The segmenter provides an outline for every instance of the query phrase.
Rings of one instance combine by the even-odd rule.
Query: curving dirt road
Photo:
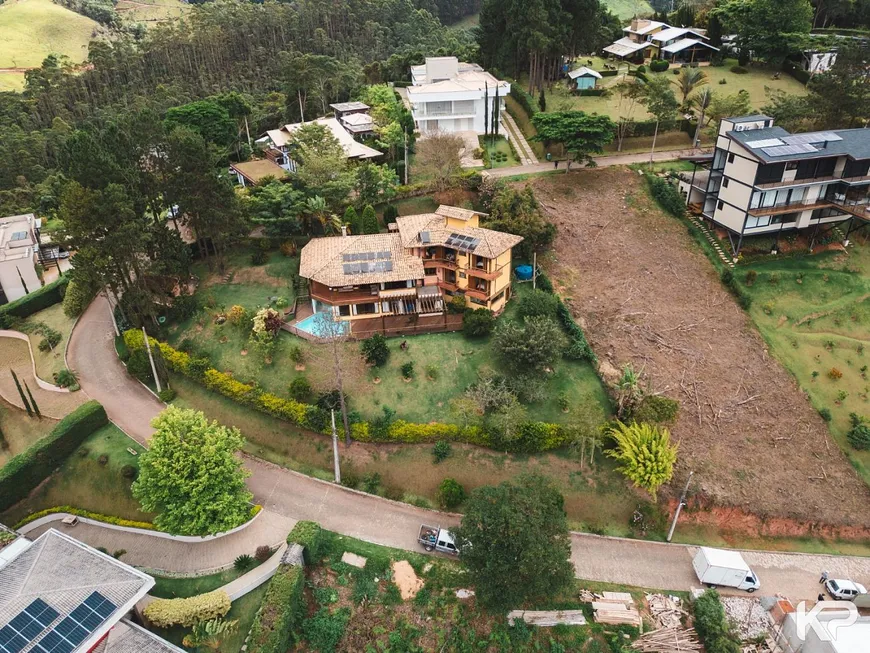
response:
[[[458,516],[426,510],[355,491],[309,477],[254,458],[246,458],[246,465],[251,472],[248,484],[256,499],[267,510],[287,518],[316,520],[328,529],[378,544],[409,550],[417,549],[416,532],[422,522],[450,525],[457,523]],[[81,317],[71,339],[67,358],[78,374],[84,391],[104,405],[111,419],[136,440],[145,443],[152,431],[148,422],[163,406],[147,390],[130,378],[114,352],[111,321],[105,300],[98,297]],[[628,584],[659,589],[684,590],[697,585],[690,562],[696,547],[673,544],[665,544],[575,533],[572,537],[572,558],[578,578]],[[747,552],[746,557],[763,582],[762,594],[783,593],[794,600],[816,598],[819,571],[826,568],[833,577],[851,577],[860,581],[870,581],[870,558],[755,552]],[[210,568],[224,563],[219,560],[202,559],[202,568]],[[161,552],[155,548],[154,555],[159,558]]]

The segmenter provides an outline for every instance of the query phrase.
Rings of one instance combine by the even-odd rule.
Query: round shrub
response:
[[[289,396],[296,401],[305,402],[309,399],[312,393],[312,386],[306,377],[300,376],[294,378],[289,387]]]
[[[99,465],[103,466],[107,465],[109,458],[107,454],[102,454],[98,457],[97,461]]]
[[[173,389],[169,388],[163,388],[158,394],[159,399],[164,403],[168,403],[172,401],[176,398],[176,393]]]
[[[254,556],[256,560],[262,563],[269,559],[272,554],[272,550],[270,546],[265,545],[257,546]]]
[[[830,422],[832,419],[832,414],[829,408],[822,408],[818,410],[818,412],[822,419],[826,422]]]
[[[536,289],[530,293],[522,295],[518,303],[518,315],[523,318],[529,317],[544,316],[554,318],[558,309],[559,304],[559,300],[557,296],[542,290]]]
[[[268,255],[267,252],[261,249],[256,249],[251,255],[250,260],[253,265],[262,265],[266,263],[268,259]]]
[[[748,69],[740,65],[735,65],[730,68],[730,72],[734,74],[743,75],[741,74],[746,74],[749,72]]]
[[[460,505],[465,499],[465,491],[462,485],[454,479],[450,478],[445,478],[439,486],[438,495],[439,505],[446,510],[454,509]]]
[[[651,61],[649,67],[651,72],[661,72],[666,71],[669,67],[670,63],[664,60],[655,59]],[[643,67],[638,68],[638,72],[644,72],[639,69]]]
[[[433,448],[433,459],[436,464],[441,462],[450,456],[452,448],[450,442],[443,440],[436,442]]]
[[[62,388],[68,388],[76,384],[77,380],[73,373],[69,369],[64,369],[53,374],[53,377],[56,385]]]
[[[361,342],[360,349],[361,353],[367,364],[379,367],[384,365],[387,361],[389,357],[390,351],[385,337],[381,333],[376,333]]]
[[[852,412],[849,417],[851,423],[851,427],[847,434],[847,438],[852,447],[858,450],[865,450],[870,449],[870,425],[867,424],[867,419]]]
[[[467,308],[467,304],[465,296],[460,295],[453,295],[447,305],[448,312],[454,314],[460,314],[465,312]]]
[[[123,478],[131,480],[135,479],[138,473],[138,469],[133,465],[124,465],[121,469],[121,474]]]
[[[638,66],[637,65],[636,72],[640,73],[644,73],[646,70],[646,69],[645,65],[642,64]]]
[[[469,337],[480,337],[489,335],[492,331],[495,325],[495,317],[493,312],[487,309],[482,309],[470,310],[464,313],[463,318],[463,334]]]

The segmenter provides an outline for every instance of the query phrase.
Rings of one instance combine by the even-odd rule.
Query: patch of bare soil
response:
[[[407,560],[392,562],[393,578],[393,582],[398,586],[402,600],[409,600],[414,598],[424,585],[424,581],[416,575],[415,571]]]
[[[617,368],[629,362],[643,374],[651,389],[680,401],[681,411],[671,434],[680,447],[677,472],[669,493],[676,494],[689,469],[695,471],[694,491],[715,505],[738,507],[749,514],[787,518],[813,524],[870,526],[870,490],[863,484],[792,377],[768,353],[765,344],[747,316],[724,289],[713,268],[680,221],[663,214],[648,198],[639,175],[624,168],[610,168],[535,179],[536,193],[559,230],[553,261],[547,267],[559,284],[576,318],[583,320],[590,341],[599,358]]]

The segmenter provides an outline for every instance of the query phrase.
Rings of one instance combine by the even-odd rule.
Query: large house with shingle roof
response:
[[[512,248],[523,240],[519,236],[479,227],[479,212],[441,205],[434,213],[399,217],[389,233],[365,235],[348,235],[312,239],[301,251],[300,276],[308,280],[314,313],[330,311],[340,320],[367,319],[398,315],[432,315],[444,313],[446,307],[445,297],[462,296],[469,308],[487,308],[499,314],[510,297]]]
[[[155,583],[154,578],[51,528],[33,541],[20,537],[3,547],[0,557],[0,653],[182,653],[180,649],[124,619]]]

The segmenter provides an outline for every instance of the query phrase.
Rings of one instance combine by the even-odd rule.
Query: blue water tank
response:
[[[533,273],[533,267],[530,265],[520,265],[515,268],[515,272],[517,279],[523,281],[532,279]]]

